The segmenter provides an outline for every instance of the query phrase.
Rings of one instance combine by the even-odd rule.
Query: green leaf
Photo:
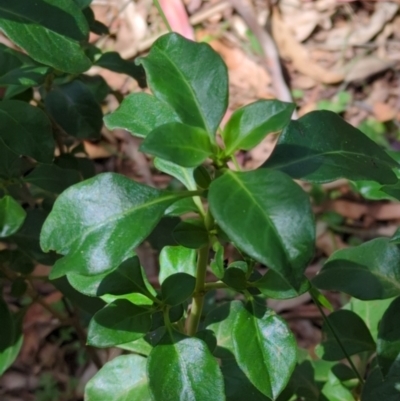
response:
[[[234,353],[234,345],[232,335],[233,329],[237,315],[242,309],[242,303],[238,301],[232,301],[224,304],[212,310],[206,317],[205,326],[215,333],[217,340],[217,347],[214,354],[221,362],[221,369],[223,374],[225,385],[225,390],[227,401],[241,401],[245,400],[260,401],[270,401],[270,399],[263,395],[248,379],[238,365]]]
[[[165,304],[173,306],[178,305],[182,303],[192,295],[195,289],[196,281],[195,277],[186,273],[176,273],[169,276],[162,282],[161,287],[161,293],[162,299]]]
[[[122,355],[105,364],[98,373],[94,377],[90,379],[85,388],[85,401],[91,401],[153,401],[150,395],[146,369],[147,359],[139,355]]]
[[[390,242],[395,244],[398,245],[400,244],[400,228],[398,228],[391,238],[390,241]]]
[[[121,58],[120,54],[116,52],[107,52],[102,54],[100,58],[95,62],[95,65],[99,66],[118,73],[122,73],[130,76],[138,81],[143,81],[145,74],[142,67],[135,64],[135,62]]]
[[[389,298],[400,295],[400,272],[398,268],[398,260],[400,260],[400,250],[396,245],[392,244],[388,238],[378,238],[367,242],[357,247],[339,250],[332,254],[319,273],[312,281],[317,288],[328,290],[342,291],[362,300],[369,300]]]
[[[217,362],[209,351],[207,346],[203,341],[193,337],[189,338],[177,332],[173,332],[170,339],[170,334],[166,334],[153,349],[148,358],[147,368],[151,392],[153,397],[154,401],[203,401],[207,400],[220,401],[225,401],[222,375]]]
[[[15,339],[13,343],[7,348],[3,350],[0,350],[0,376],[2,376],[5,371],[11,366],[16,359],[22,347],[23,341],[23,336],[24,335],[20,334]]]
[[[291,285],[297,288],[303,280],[303,273],[314,252],[315,231],[313,215],[308,197],[299,186],[284,174],[278,171],[266,169],[261,169],[253,171],[240,173],[231,171],[225,173],[211,184],[208,197],[211,211],[218,224],[236,245],[254,259],[264,264],[284,276]]]
[[[168,216],[181,216],[181,215],[193,212],[198,213],[198,208],[194,202],[193,203],[193,198],[186,198],[172,204],[164,213]]]
[[[80,157],[74,157],[73,155],[65,153],[59,156],[55,159],[54,164],[59,167],[66,170],[76,170],[83,179],[87,179],[92,177],[96,174],[95,167],[93,161],[86,158]]]
[[[284,321],[271,310],[267,309],[264,305],[254,303],[246,308],[244,305],[238,310],[232,333],[234,349],[238,364],[249,379],[258,390],[270,398],[276,399],[286,386],[295,367],[297,356],[297,349],[296,340]],[[249,341],[249,335],[251,335],[251,341]]]
[[[205,245],[209,242],[209,235],[208,231],[205,227],[203,221],[198,219],[186,219],[178,224],[173,231],[173,236],[177,243],[185,247],[193,249],[198,249]]]
[[[89,69],[92,64],[86,56],[80,42],[87,41],[89,30],[86,20],[80,9],[72,0],[35,0],[35,2],[27,2],[23,0],[2,0],[0,7],[0,29],[15,43],[24,50],[34,59],[44,64],[49,65],[58,70],[74,74],[78,74]]]
[[[4,100],[0,102],[0,137],[7,146],[14,152],[21,155],[29,156],[40,162],[46,163],[52,160],[55,146],[52,133],[51,123],[43,111],[25,102],[16,100]]]
[[[0,178],[8,179],[13,178],[19,177],[22,173],[23,162],[21,158],[7,146],[3,142],[0,134]]]
[[[332,401],[356,401],[352,394],[341,382],[332,372],[329,372],[328,378],[328,382],[324,384],[321,390],[322,395],[326,397],[327,400]]]
[[[298,120],[290,122],[281,135],[271,156],[263,166],[278,169],[295,178],[318,183],[332,181],[342,177],[352,180],[373,180],[383,184],[393,184],[398,180],[392,169],[399,164],[370,139],[333,112],[327,111],[315,111],[305,115]]]
[[[154,96],[144,93],[133,93],[125,97],[118,109],[104,117],[104,124],[110,129],[124,129],[128,131],[133,135],[140,137],[145,137],[152,131],[161,125],[173,122],[180,122],[179,118],[172,108],[167,104],[159,100]]]
[[[217,241],[215,241],[212,246],[215,253],[214,258],[211,260],[210,267],[211,270],[216,277],[220,279],[224,276],[224,247]]]
[[[366,351],[374,351],[376,347],[375,343],[367,327],[362,319],[356,314],[348,310],[339,310],[330,314],[327,318],[336,335],[340,340],[349,356]],[[322,329],[323,339],[319,347],[318,353],[322,359],[330,361],[338,361],[345,358],[344,354],[329,326],[324,322]]]
[[[166,278],[176,273],[185,273],[195,277],[196,271],[196,251],[192,249],[186,248],[182,246],[166,246],[161,250],[159,260],[160,258],[160,270],[158,279],[161,285]]]
[[[400,298],[396,298],[390,305],[384,314],[380,323],[379,328],[377,346],[377,359],[383,375],[385,377],[389,374],[390,370],[396,361],[400,361]]]
[[[105,348],[133,341],[144,336],[151,329],[151,310],[146,308],[135,305],[128,301],[123,299],[119,299],[109,304],[95,314],[90,322],[88,330],[88,337],[87,341],[89,345]]]
[[[24,87],[24,89],[35,86],[38,86],[44,83],[46,77],[50,70],[48,67],[42,66],[22,66],[19,68],[11,71],[4,75],[0,77],[0,86],[3,87],[13,85],[20,86]]]
[[[263,140],[265,136],[270,133],[282,130],[289,122],[292,114],[295,108],[295,104],[283,102],[276,100],[259,100],[246,106],[242,107],[234,112],[222,131],[222,135],[225,145],[225,154],[230,155],[239,149],[250,150]]]
[[[230,264],[224,272],[224,277],[223,275],[222,281],[235,290],[240,291],[246,289],[248,285],[247,283],[247,279],[248,267],[246,262],[238,261]]]
[[[44,251],[54,250],[60,254],[68,255],[56,262],[51,275],[55,278],[71,272],[87,275],[94,275],[109,272],[113,270],[131,255],[132,250],[146,238],[162,216],[165,210],[170,204],[187,194],[174,194],[158,190],[135,182],[125,177],[112,173],[104,173],[69,188],[58,197],[51,212],[44,225],[41,234],[41,245]]]
[[[103,116],[101,108],[99,104],[90,90],[84,83],[78,80],[75,80],[66,84],[55,87],[46,95],[45,102],[45,106],[47,111],[66,133],[72,136],[83,139],[89,138],[96,139],[100,137],[100,133],[102,126],[102,120]]]
[[[209,135],[204,129],[187,125],[177,122],[171,122],[157,127],[146,136],[140,147],[141,151],[161,158],[185,167],[195,167],[201,164],[209,157],[213,155],[214,149],[210,141]]]
[[[26,218],[26,214],[25,210],[21,207],[19,203],[14,200],[11,196],[6,196],[0,199],[0,238],[8,237],[15,233],[21,226]]]
[[[81,180],[80,174],[76,170],[66,169],[61,168],[56,165],[52,164],[40,164],[31,172],[23,180],[38,187],[46,191],[54,193],[59,194],[69,187],[77,183]]]
[[[145,69],[149,87],[154,95],[159,99],[169,104],[176,112],[184,124],[202,128],[214,135],[226,110],[228,101],[228,80],[227,69],[222,59],[208,44],[192,42],[175,33],[170,33],[161,37],[154,43],[148,56],[139,60]]]
[[[1,321],[0,330],[0,352],[4,351],[13,344],[15,333],[14,319],[7,305],[4,300],[0,296],[0,323]]]
[[[196,190],[197,186],[193,176],[194,172],[194,168],[185,168],[169,161],[155,157],[154,162],[154,166],[159,170],[167,174],[172,176],[184,184],[186,188],[192,190]]]
[[[7,249],[0,252],[0,263],[6,266],[13,271],[17,273],[21,273],[23,275],[31,274],[35,266],[32,259],[18,249],[12,250]]]

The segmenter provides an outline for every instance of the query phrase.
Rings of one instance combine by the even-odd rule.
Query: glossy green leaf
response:
[[[0,101],[0,137],[5,144],[14,152],[21,155],[29,156],[40,162],[46,163],[52,161],[54,150],[54,143],[50,121],[42,110],[25,102],[16,100]]]
[[[399,245],[400,243],[400,228],[398,228],[391,238],[390,242],[395,243],[393,244]]]
[[[57,261],[52,272],[53,279],[72,272],[87,275],[102,274],[113,270],[131,255],[132,250],[144,240],[161,218],[166,208],[172,203],[185,195],[174,194],[158,190],[135,182],[125,177],[112,173],[104,173],[69,188],[58,197],[50,214],[43,227],[41,234],[41,244],[44,251],[54,250],[60,254],[68,255]]]
[[[232,333],[235,353],[238,364],[249,379],[258,390],[270,398],[276,399],[287,384],[294,369],[296,364],[297,354],[297,349],[296,340],[284,321],[273,312],[264,306],[254,303],[246,308],[244,305],[238,310]],[[249,335],[252,336],[252,341],[249,341]]]
[[[379,400],[390,401],[398,401],[400,398],[400,360],[397,360],[390,370],[388,375],[384,378],[378,366],[372,369],[364,385],[361,397],[361,401],[375,401]]]
[[[185,273],[195,277],[196,271],[196,251],[192,249],[186,248],[182,246],[166,246],[161,250],[160,255],[160,264],[159,281],[161,285],[166,278],[176,273]]]
[[[146,369],[147,359],[139,355],[122,355],[105,364],[98,373],[94,377],[90,379],[85,388],[85,401],[153,401],[149,391],[149,387]]]
[[[225,145],[225,154],[229,155],[240,149],[249,150],[256,146],[267,134],[282,130],[289,122],[292,114],[295,108],[295,104],[283,102],[276,100],[259,100],[255,102],[240,108],[234,112],[222,131],[222,135]]]
[[[150,297],[156,294],[149,283],[143,269],[137,256],[134,256],[129,258],[119,265],[118,268],[110,273],[100,274],[101,275],[88,276],[71,273],[67,275],[68,280],[73,287],[80,292],[89,296],[102,296],[106,294],[117,295],[121,295],[139,293]]]
[[[260,401],[271,401],[264,395],[252,384],[238,365],[234,353],[235,352],[232,334],[233,329],[237,315],[242,309],[242,303],[238,301],[226,303],[212,310],[206,317],[205,326],[216,334],[217,342],[217,347],[214,354],[221,362],[221,369],[223,374],[225,386],[225,392],[227,401],[241,401],[245,400]]]
[[[105,348],[133,341],[144,336],[151,329],[151,310],[135,305],[125,299],[120,299],[106,306],[94,315],[89,325],[88,332],[88,337],[87,341],[89,345]]]
[[[227,69],[222,59],[208,44],[192,42],[175,33],[170,33],[161,37],[154,43],[148,56],[139,60],[145,70],[149,87],[154,95],[159,99],[169,104],[176,112],[184,124],[202,128],[211,134],[215,133],[227,108],[228,96],[228,80]]]
[[[81,180],[80,174],[75,170],[69,169],[63,169],[53,164],[40,164],[31,172],[24,178],[25,181],[38,187],[46,191],[54,193],[59,194],[69,187],[77,183]]]
[[[375,181],[356,181],[351,183],[353,188],[362,195],[365,199],[374,200],[392,200],[395,198],[382,190],[382,185]],[[384,188],[390,188],[389,191],[394,189],[392,188],[395,187],[397,191],[397,186],[396,184],[393,186],[384,186]]]
[[[0,7],[0,29],[15,43],[24,50],[34,59],[40,62],[53,67],[58,70],[74,74],[80,73],[89,69],[92,64],[86,56],[80,44],[87,40],[89,31],[86,20],[80,9],[72,0],[36,0],[32,2],[27,2],[23,0],[2,0]]]
[[[336,335],[340,340],[348,355],[352,355],[366,351],[374,351],[376,347],[375,343],[367,327],[362,319],[356,314],[348,310],[339,310],[330,314],[327,318]],[[324,322],[322,329],[323,339],[319,347],[318,353],[324,360],[333,361],[337,361],[345,358],[344,354],[329,326]]]
[[[146,136],[140,147],[141,151],[169,161],[184,167],[195,167],[201,164],[214,153],[214,149],[211,144],[209,135],[204,129],[187,125],[177,122],[171,122],[157,127]]]
[[[398,260],[400,260],[400,250],[396,245],[392,244],[388,238],[378,238],[353,248],[343,249],[335,252],[327,261],[320,272],[312,281],[317,288],[328,290],[342,291],[362,300],[369,300],[389,298],[400,295],[400,272],[398,268]]]
[[[186,198],[173,203],[165,212],[165,214],[169,216],[181,216],[181,215],[193,212],[198,213],[198,208],[195,203],[194,204],[193,198]]]
[[[160,340],[164,335],[166,331],[165,327],[159,327],[159,328],[146,334],[145,336],[132,342],[127,343],[118,345],[117,347],[131,352],[138,353],[145,356],[149,355],[153,348]],[[154,313],[153,316],[154,318]]]
[[[186,168],[178,165],[169,161],[156,157],[154,160],[154,166],[159,170],[167,174],[172,176],[184,184],[186,188],[192,190],[196,190],[197,186],[194,177],[194,168]]]
[[[21,207],[19,203],[10,196],[6,196],[0,199],[0,238],[8,237],[16,232],[21,226],[26,218],[26,214],[25,210]]]
[[[377,341],[378,333],[378,325],[384,313],[389,306],[393,300],[392,298],[381,300],[375,300],[365,301],[359,300],[355,298],[351,298],[349,302],[342,308],[348,310],[349,310],[357,314],[364,322],[370,331],[371,335],[375,342]]]
[[[161,294],[163,302],[169,305],[174,306],[180,304],[186,300],[193,294],[196,282],[196,280],[193,276],[186,273],[176,273],[169,276],[162,282],[161,287]]]
[[[118,109],[104,117],[104,124],[110,129],[124,129],[128,131],[132,134],[139,137],[144,137],[161,125],[173,122],[180,122],[179,118],[172,108],[167,104],[159,100],[154,96],[144,93],[133,93],[125,97]]]
[[[373,141],[346,122],[338,115],[329,111],[315,111],[305,115],[298,120],[290,122],[281,135],[271,156],[263,166],[278,169],[295,178],[317,183],[331,181],[340,178],[346,178],[352,180],[373,180],[383,184],[393,184],[398,180],[392,169],[399,165],[392,158]]]
[[[217,362],[209,351],[207,346],[203,341],[193,337],[187,337],[177,332],[172,332],[173,339],[170,338],[170,334],[166,334],[154,348],[148,358],[147,368],[151,392],[153,397],[154,401],[203,401],[207,400],[220,401],[225,401],[222,375]]]
[[[88,87],[82,82],[78,80],[73,81],[53,88],[45,97],[45,106],[47,111],[66,133],[72,136],[83,139],[89,138],[94,139],[99,138],[102,125],[103,114],[100,106],[96,99]]]
[[[125,60],[121,57],[119,53],[115,52],[104,52],[101,56],[95,63],[95,65],[99,66],[118,73],[122,73],[130,76],[138,80],[143,80],[145,74],[142,67],[136,65],[134,61]]]
[[[183,221],[176,226],[173,231],[173,236],[177,243],[185,247],[193,249],[198,249],[205,245],[209,242],[209,235],[208,231],[205,227],[203,221],[198,219],[188,219]]]
[[[379,328],[377,346],[377,357],[380,368],[384,377],[388,375],[391,368],[395,363],[396,361],[400,361],[400,299],[398,296],[390,305],[384,314],[380,323]]]
[[[303,273],[313,254],[315,237],[314,221],[310,203],[308,197],[299,186],[284,174],[278,171],[266,169],[261,169],[253,171],[240,173],[231,171],[225,173],[211,184],[208,197],[211,211],[218,224],[236,245],[253,258],[281,274],[293,286],[297,288],[303,280]]]

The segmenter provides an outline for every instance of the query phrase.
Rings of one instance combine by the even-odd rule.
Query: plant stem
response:
[[[171,32],[172,32],[172,29],[165,15],[164,11],[163,11],[161,6],[158,0],[154,0],[154,3],[158,11],[164,22],[166,26],[168,31]]]
[[[314,302],[319,310],[323,318],[324,322],[328,327],[332,333],[335,339],[342,351],[345,356],[346,359],[349,363],[352,369],[356,375],[362,385],[364,382],[364,380],[354,364],[350,356],[346,350],[339,337],[330,323],[322,307],[312,292],[313,291],[309,291],[309,293]]]
[[[205,283],[204,287],[204,291],[209,291],[215,289],[219,289],[228,288],[228,285],[221,281],[217,281],[215,282],[209,282]]]

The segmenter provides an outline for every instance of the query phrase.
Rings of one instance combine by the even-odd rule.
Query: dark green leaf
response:
[[[0,77],[0,87],[14,85],[21,86],[25,89],[30,87],[42,85],[45,80],[46,76],[50,70],[48,67],[42,66],[23,66],[19,68],[11,71],[4,75]]]
[[[92,177],[96,174],[95,167],[93,161],[86,158],[80,157],[75,157],[70,154],[63,154],[55,159],[54,163],[55,165],[67,170],[75,170],[80,173],[83,179],[87,179]]]
[[[340,340],[349,356],[366,351],[374,351],[376,347],[375,343],[367,327],[362,319],[356,314],[348,310],[340,310],[330,314],[327,318],[336,335]],[[320,349],[317,353],[325,360],[332,361],[336,361],[346,358],[328,324],[324,323],[322,328],[323,336],[323,340],[320,345]]]
[[[151,233],[146,239],[151,245],[153,249],[160,250],[166,246],[173,246],[178,245],[172,235],[172,231],[181,220],[180,218],[176,217],[168,216],[164,216],[158,223]],[[165,214],[170,207],[170,206],[166,209]]]
[[[0,7],[0,28],[11,40],[28,53],[31,57],[40,62],[53,67],[58,70],[74,74],[80,73],[89,69],[91,65],[90,60],[86,57],[80,43],[87,40],[89,31],[86,20],[79,8],[72,0],[36,0],[30,3],[23,0],[2,0]]]
[[[218,224],[237,246],[253,258],[281,274],[293,287],[298,288],[303,279],[303,273],[314,252],[315,231],[313,215],[308,197],[299,186],[292,181],[288,176],[278,171],[266,169],[260,169],[255,171],[239,173],[229,170],[211,184],[208,197],[211,211]]]
[[[305,115],[298,120],[290,122],[283,132],[271,156],[263,166],[278,169],[297,179],[302,179],[312,182],[323,182],[332,181],[339,178],[346,178],[352,180],[373,180],[383,184],[393,184],[398,180],[392,169],[399,165],[389,155],[370,139],[333,112],[327,111],[315,111]]]
[[[329,372],[328,377],[328,382],[324,384],[321,390],[322,395],[326,399],[330,401],[356,401],[352,394],[350,390],[346,388],[336,376],[331,372]]]
[[[271,310],[265,308],[265,306],[254,303],[248,309],[243,305],[238,309],[232,333],[234,349],[238,364],[249,379],[258,390],[267,396],[275,400],[287,384],[294,369],[296,364],[297,350],[296,340],[284,321]]]
[[[186,273],[190,275],[195,276],[196,270],[196,251],[192,249],[187,248],[180,246],[166,246],[161,250],[160,257],[160,263],[159,282],[162,284],[165,279],[170,276],[176,273]]]
[[[235,262],[228,266],[228,267],[225,271],[222,280],[224,282],[229,286],[239,291],[243,290],[247,288],[247,278],[248,268],[245,262]]]
[[[292,114],[295,108],[295,104],[283,102],[276,100],[259,100],[239,109],[234,112],[224,128],[222,135],[225,145],[225,154],[230,155],[240,149],[249,150],[256,146],[267,134],[282,130],[289,122]]]
[[[34,269],[34,264],[32,259],[18,249],[16,250],[11,250],[7,249],[0,252],[0,263],[6,266],[13,271],[24,275],[32,273]]]
[[[201,330],[196,333],[195,336],[196,337],[200,339],[204,342],[205,342],[210,352],[212,353],[215,351],[217,344],[217,340],[215,335],[213,331],[206,329],[205,330]]]
[[[0,238],[8,237],[15,233],[21,226],[26,218],[26,214],[25,210],[21,207],[19,203],[10,196],[6,196],[0,199]]]
[[[196,279],[192,276],[186,273],[176,273],[169,276],[162,282],[161,287],[161,293],[163,302],[167,304],[172,306],[181,304],[193,294],[196,282]]]
[[[73,0],[79,7],[79,8],[83,9],[89,6],[92,2],[92,0]]]
[[[104,348],[126,343],[142,337],[150,330],[151,324],[151,310],[135,305],[125,299],[120,299],[106,306],[94,315],[89,325],[87,343],[93,346]]]
[[[54,147],[54,143],[50,121],[42,110],[22,101],[14,100],[0,101],[0,136],[4,143],[14,152],[21,155],[29,156],[40,162],[47,163],[53,159]]]
[[[148,333],[143,337],[132,342],[127,343],[118,345],[117,347],[125,350],[143,355],[148,356],[153,348],[159,341],[164,335],[166,330],[165,327],[160,327],[156,330]],[[154,313],[153,316],[154,318]]]
[[[12,345],[14,340],[15,335],[15,331],[14,320],[12,315],[7,305],[4,300],[0,296],[0,323],[1,321],[0,328],[0,352],[2,352]]]
[[[396,361],[400,361],[400,298],[396,298],[385,312],[379,325],[378,339],[377,344],[377,357],[380,368],[384,377],[388,375],[390,370]]]
[[[94,96],[87,86],[79,80],[75,80],[66,84],[55,87],[46,95],[45,102],[46,110],[68,135],[83,139],[88,138],[99,138],[102,125],[102,121],[103,115],[99,104]]]
[[[90,76],[88,75],[81,75],[80,80],[84,83],[94,96],[98,103],[102,103],[105,99],[107,95],[111,92],[111,88],[107,83],[104,78],[99,75]]]
[[[148,358],[147,368],[151,392],[155,401],[203,401],[207,400],[220,401],[225,401],[222,375],[217,362],[212,355],[203,341],[193,337],[189,338],[175,331],[172,340],[167,333],[154,348]]]
[[[165,212],[166,215],[171,216],[179,216],[192,212],[198,212],[198,208],[195,203],[194,204],[193,198],[185,198],[172,204]]]
[[[24,295],[27,289],[27,282],[22,278],[18,277],[12,282],[11,291],[11,295],[15,297],[20,297]]]
[[[105,35],[110,34],[108,27],[99,21],[95,20],[95,15],[93,11],[90,7],[85,7],[82,11],[86,19],[89,26],[90,31],[98,35]]]
[[[160,126],[156,128],[148,134],[140,146],[140,150],[153,155],[185,167],[196,167],[202,163],[215,152],[210,140],[209,134],[204,129],[187,125],[177,122],[172,122]]]
[[[140,62],[143,66],[146,72],[148,84],[153,94],[159,99],[169,104],[177,113],[184,124],[203,128],[211,134],[215,133],[227,108],[228,96],[228,82],[227,69],[222,59],[208,44],[192,42],[175,33],[171,33],[163,36],[154,43],[149,54],[146,58],[140,58]]]
[[[26,176],[24,180],[29,183],[34,185],[46,191],[54,193],[59,194],[69,187],[77,183],[81,180],[80,174],[76,170],[66,169],[61,168],[56,165],[52,164],[40,164],[30,173]]]
[[[152,401],[149,388],[146,369],[147,359],[139,355],[122,355],[105,364],[102,368],[87,384],[85,388],[85,401]]]
[[[5,145],[0,136],[0,178],[8,179],[13,178],[19,177],[22,173],[22,169],[23,163],[20,157],[7,146]]]
[[[170,106],[151,95],[144,93],[133,93],[125,98],[117,110],[110,114],[104,117],[104,124],[110,129],[125,129],[135,136],[144,137],[161,125],[173,122],[179,122],[180,119]]]
[[[139,184],[125,177],[111,173],[104,173],[69,188],[58,197],[50,214],[43,227],[41,235],[41,244],[44,251],[54,250],[59,253],[66,256],[58,261],[53,268],[52,277],[55,278],[71,272],[87,275],[95,275],[112,271],[131,255],[133,249],[143,241],[161,218],[166,208],[172,203],[185,195],[173,194]]]
[[[176,241],[181,245],[188,248],[195,249],[200,248],[208,243],[209,239],[209,235],[208,231],[205,227],[203,221],[196,219],[188,219],[183,221],[176,226],[173,231],[173,236]]]
[[[312,281],[315,286],[320,289],[341,291],[363,300],[384,299],[400,295],[400,272],[398,268],[398,260],[400,260],[400,250],[396,245],[392,244],[388,238],[378,238],[353,248],[343,249],[335,252],[327,261],[320,272]]]

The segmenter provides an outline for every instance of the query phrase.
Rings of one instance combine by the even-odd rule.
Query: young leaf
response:
[[[51,193],[59,194],[69,187],[77,183],[81,180],[80,174],[75,170],[67,169],[63,169],[53,164],[40,164],[24,178],[24,182],[25,181],[38,187],[46,191],[53,192]]]
[[[380,323],[379,328],[377,346],[377,357],[380,368],[384,377],[388,375],[390,370],[396,361],[400,361],[400,297],[397,297],[390,305],[384,314]]]
[[[186,195],[173,194],[139,184],[125,177],[111,173],[104,173],[69,188],[58,197],[50,214],[43,227],[41,235],[41,244],[44,251],[54,250],[59,253],[66,256],[58,261],[53,268],[52,277],[55,278],[71,272],[87,275],[102,274],[113,270],[131,255],[133,249],[143,241],[161,218],[165,210],[170,204]]]
[[[336,377],[331,370],[328,375],[328,380],[323,386],[321,390],[322,397],[326,397],[327,400],[332,401],[356,401],[352,394],[350,390],[345,387],[337,377]]]
[[[192,295],[195,288],[196,280],[194,277],[186,273],[176,273],[169,276],[162,282],[161,287],[161,293],[163,302],[167,304],[172,306],[179,305],[187,299]]]
[[[237,246],[253,258],[281,274],[293,286],[297,288],[303,280],[303,272],[312,256],[315,238],[315,232],[313,215],[308,197],[299,186],[292,181],[288,176],[278,171],[266,169],[260,169],[253,171],[240,173],[231,171],[226,172],[211,184],[208,197],[211,211],[218,224]],[[291,225],[291,230],[286,229],[289,221]]]
[[[217,362],[210,352],[207,346],[203,341],[193,337],[189,338],[177,332],[172,333],[173,338],[167,333],[153,349],[148,358],[147,368],[150,387],[154,401],[203,401],[207,400],[220,401],[225,401],[222,375]]]
[[[341,250],[337,251],[328,259],[319,273],[312,281],[317,288],[328,290],[342,291],[362,300],[369,300],[389,298],[400,295],[400,272],[398,268],[398,260],[400,260],[400,251],[399,247],[391,243],[389,238],[377,238],[356,247]]]
[[[124,129],[128,131],[133,135],[140,137],[144,137],[158,127],[164,124],[180,121],[179,117],[169,105],[159,100],[154,96],[144,93],[133,93],[125,97],[118,109],[104,117],[104,124],[110,129]]]
[[[295,108],[295,104],[283,102],[276,100],[259,100],[235,111],[225,126],[222,135],[225,145],[225,154],[230,155],[240,149],[248,150],[256,146],[267,134],[282,130],[289,122],[292,114]]]
[[[209,134],[204,129],[187,125],[177,122],[171,122],[157,127],[146,136],[140,147],[141,152],[148,153],[177,164],[184,167],[195,167],[201,164],[215,152],[210,140]]]
[[[15,43],[29,54],[33,59],[62,71],[72,74],[78,74],[89,69],[92,63],[86,56],[80,42],[87,41],[89,30],[86,19],[79,8],[73,1],[65,0],[37,0],[33,2],[21,0],[2,0],[0,7],[0,29]]]
[[[83,139],[88,138],[96,139],[99,138],[102,125],[102,121],[103,115],[100,106],[89,88],[83,82],[75,80],[66,84],[55,87],[46,95],[45,102],[46,110],[63,129],[67,133],[72,136]]]
[[[156,157],[154,160],[154,166],[159,170],[167,174],[172,176],[184,184],[186,188],[192,190],[196,190],[197,186],[194,177],[194,168],[185,168],[169,161]]]
[[[26,218],[26,214],[25,210],[21,207],[19,203],[14,200],[11,196],[6,196],[0,199],[0,238],[8,237],[15,233],[21,226]]]
[[[237,361],[242,370],[257,389],[268,397],[275,400],[287,384],[294,369],[296,364],[297,352],[296,340],[284,321],[271,310],[265,308],[265,306],[254,303],[248,309],[243,305],[238,311],[233,328],[232,334]],[[249,342],[249,334],[253,336]]]
[[[399,164],[392,158],[373,141],[346,122],[338,115],[329,111],[315,111],[305,115],[298,120],[290,122],[281,135],[271,156],[263,166],[278,169],[295,178],[318,183],[332,181],[342,177],[352,180],[373,180],[383,184],[393,184],[398,180],[392,169]]]
[[[139,355],[121,355],[111,361],[106,363],[102,368],[94,377],[90,379],[85,388],[85,401],[135,401],[153,401],[150,393],[146,370],[147,358]]]
[[[207,244],[209,240],[209,235],[208,231],[205,227],[203,221],[198,219],[188,219],[181,222],[174,228],[173,232],[173,236],[177,243],[185,247],[193,249],[198,249]]]
[[[175,33],[170,33],[161,37],[154,43],[148,56],[139,60],[146,72],[148,84],[153,94],[159,99],[169,104],[176,112],[184,124],[202,128],[211,134],[215,133],[227,108],[228,94],[228,80],[227,69],[222,59],[208,44],[192,42]]]
[[[89,345],[105,348],[133,341],[144,336],[151,329],[151,310],[146,308],[135,305],[124,299],[120,299],[109,304],[95,314],[90,322],[88,330],[88,337],[87,341]]]
[[[14,152],[20,155],[30,156],[40,162],[49,163],[53,158],[55,144],[54,143],[50,121],[42,110],[25,102],[17,100],[4,100],[0,102],[0,137],[5,144]]]
[[[176,273],[182,272],[190,275],[194,277],[196,272],[196,251],[192,249],[186,248],[182,246],[166,246],[161,250],[160,255],[160,266],[159,279],[160,285],[168,277]]]
[[[370,333],[363,320],[356,314],[348,310],[339,310],[330,314],[327,318],[336,335],[340,340],[348,355],[352,355],[366,351],[374,351],[376,347],[375,343]],[[322,359],[330,361],[338,361],[345,358],[344,354],[328,324],[324,323],[322,328],[323,336],[323,340],[319,346],[320,350],[318,352]]]

